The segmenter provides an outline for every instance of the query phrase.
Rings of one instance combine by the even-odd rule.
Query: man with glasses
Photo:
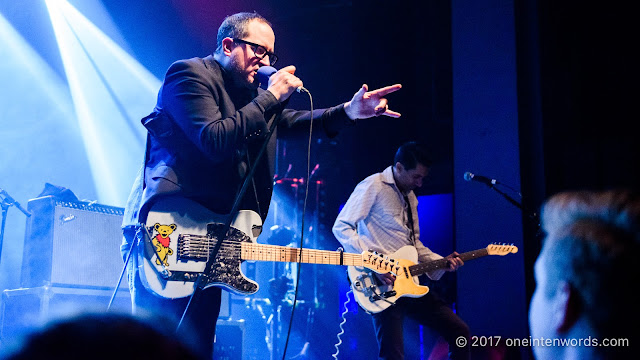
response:
[[[259,67],[276,64],[277,57],[274,52],[275,35],[268,21],[256,13],[240,13],[227,17],[218,30],[217,48],[212,56],[176,61],[168,70],[158,96],[157,104],[153,112],[142,120],[149,133],[144,166],[135,182],[127,205],[123,225],[124,239],[122,247],[124,257],[134,245],[134,253],[142,251],[142,242],[135,242],[136,232],[145,224],[149,209],[156,200],[168,195],[179,195],[194,201],[218,214],[230,213],[243,179],[250,169],[256,169],[249,189],[241,200],[240,209],[254,210],[265,221],[272,193],[276,138],[288,135],[295,135],[298,128],[308,129],[311,116],[319,131],[330,137],[337,135],[341,128],[354,124],[355,120],[379,116],[400,117],[399,113],[389,110],[385,95],[400,89],[400,84],[371,91],[363,84],[350,101],[328,109],[320,109],[313,112],[284,109],[285,102],[294,91],[304,84],[295,75],[295,66],[284,67],[269,78],[266,91],[260,88],[256,77]],[[221,291],[216,287],[210,287],[199,292],[190,304],[182,324],[188,325],[206,357],[211,358],[216,322],[220,307]],[[138,268],[137,256],[132,255],[127,266],[134,312],[144,311],[163,316],[177,323],[191,298],[166,299],[156,295],[144,286]],[[278,121],[277,134],[271,137],[263,157],[257,163],[253,162],[257,155],[272,121]]]

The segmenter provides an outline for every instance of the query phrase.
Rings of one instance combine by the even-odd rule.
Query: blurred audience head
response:
[[[639,293],[635,287],[640,281],[640,270],[635,265],[636,255],[640,253],[640,198],[636,192],[625,190],[611,190],[599,192],[580,191],[559,193],[548,199],[542,208],[542,228],[546,235],[543,246],[535,265],[536,290],[532,298],[529,317],[532,341],[556,341],[559,345],[534,344],[534,353],[537,359],[563,359],[578,355],[574,358],[623,358],[629,354],[630,346],[625,340],[633,344],[637,332]],[[613,339],[619,346],[600,346],[606,338],[608,343]]]
[[[35,360],[43,359],[56,360],[81,359],[138,360],[142,359],[171,360],[181,359],[194,360],[198,359],[191,347],[178,339],[174,328],[170,328],[150,319],[119,313],[85,313],[51,322],[51,323],[27,336],[19,346],[4,357],[8,360]]]

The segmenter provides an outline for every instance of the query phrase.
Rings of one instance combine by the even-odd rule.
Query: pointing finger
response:
[[[401,114],[397,112],[390,110],[387,109],[382,115],[389,116],[387,117],[397,118],[401,117]]]
[[[396,85],[387,86],[370,92],[370,95],[383,96],[396,91],[402,88],[402,84],[394,84]]]

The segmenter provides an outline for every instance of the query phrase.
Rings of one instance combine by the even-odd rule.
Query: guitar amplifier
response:
[[[27,207],[32,214],[27,220],[22,265],[21,286],[27,288],[43,286],[77,287],[88,288],[114,288],[122,271],[124,265],[120,251],[122,236],[121,226],[124,208],[80,202],[65,202],[57,200],[50,196],[46,196],[30,200]],[[126,273],[120,285],[123,289],[127,287]]]

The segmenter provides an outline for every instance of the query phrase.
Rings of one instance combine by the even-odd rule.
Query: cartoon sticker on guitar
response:
[[[152,243],[155,246],[157,258],[156,261],[156,265],[160,265],[169,266],[167,259],[168,256],[173,254],[173,250],[169,247],[171,240],[169,236],[172,234],[177,227],[175,224],[166,225],[162,225],[155,222],[154,229],[158,234],[153,238]]]

